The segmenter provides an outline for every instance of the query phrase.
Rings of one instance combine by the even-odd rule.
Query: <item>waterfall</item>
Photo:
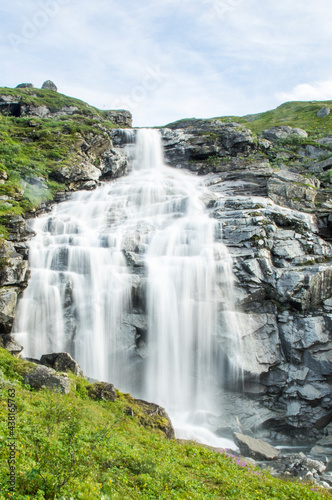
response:
[[[221,229],[217,221],[209,216],[202,200],[206,192],[196,176],[165,166],[159,131],[137,130],[132,172],[127,176],[103,185],[92,192],[77,192],[67,201],[57,205],[52,212],[33,221],[33,228],[36,234],[30,243],[29,262],[31,273],[29,285],[19,302],[14,331],[21,336],[27,357],[38,358],[44,353],[68,351],[79,362],[85,374],[96,379],[112,382],[120,389],[165,406],[178,425],[178,434],[187,436],[188,416],[195,416],[190,427],[201,412],[218,412],[218,394],[225,370],[240,367],[240,351],[239,334],[233,305],[232,260],[221,240]],[[203,442],[220,445],[217,438],[211,439],[204,430]],[[227,350],[228,365],[224,365]]]

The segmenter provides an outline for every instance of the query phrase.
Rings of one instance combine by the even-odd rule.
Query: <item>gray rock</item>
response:
[[[332,454],[332,448],[326,448],[322,446],[318,445],[316,445],[310,450],[310,454],[313,455],[331,456]]]
[[[45,366],[39,365],[36,369],[25,375],[24,374],[24,379],[25,383],[29,384],[33,388],[38,390],[40,389],[47,388],[55,392],[59,392],[62,394],[66,394],[70,392],[71,388],[70,380],[68,378],[67,374],[56,374],[55,370],[52,369]]]
[[[234,433],[233,437],[236,444],[239,448],[241,453],[245,456],[247,456],[257,460],[272,460],[278,457],[280,452],[277,449],[265,442],[239,433]]]
[[[0,334],[0,347],[4,348],[5,349],[9,352],[14,355],[18,355],[23,350],[23,346],[19,344],[15,338],[12,335],[8,334]]]
[[[53,90],[51,91],[57,92],[57,88],[55,84],[50,80],[48,80],[44,82],[41,88],[44,89],[49,90]]]
[[[40,359],[41,364],[52,368],[57,371],[66,372],[70,371],[76,375],[83,376],[83,372],[78,363],[71,357],[69,353],[55,353],[42,355]]]
[[[59,182],[65,183],[69,185],[69,189],[74,190],[79,189],[82,185],[84,183],[88,181],[94,181],[95,185],[101,174],[101,170],[88,161],[84,161],[79,164],[74,164],[70,166],[65,166],[50,173],[50,177]]]
[[[129,111],[125,110],[107,110],[103,112],[104,117],[115,124],[119,127],[127,128],[131,128],[132,126],[132,115]]]
[[[262,131],[262,137],[272,142],[277,140],[284,139],[291,137],[300,137],[305,138],[309,136],[306,131],[302,129],[298,128],[292,128],[288,126],[278,126],[274,127]]]
[[[102,382],[97,382],[93,384],[92,385],[92,386],[88,388],[88,392],[89,396],[91,399],[108,401],[114,402],[116,399],[116,393],[113,384]]]
[[[0,288],[0,334],[8,334],[11,332],[15,316],[16,307],[17,301],[17,295],[19,289],[10,287],[10,288]]]
[[[321,118],[326,117],[330,114],[330,108],[326,107],[324,107],[317,111],[317,117]]]
[[[30,83],[22,83],[18,85],[17,84],[16,88],[34,88],[34,85]]]

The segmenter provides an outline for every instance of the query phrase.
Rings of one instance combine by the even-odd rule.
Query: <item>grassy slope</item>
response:
[[[6,237],[6,219],[13,214],[19,215],[31,210],[41,202],[52,198],[55,192],[66,188],[48,178],[51,171],[62,166],[68,165],[74,161],[79,149],[79,143],[86,134],[101,135],[105,134],[97,126],[101,123],[108,128],[113,128],[114,124],[104,119],[103,111],[98,110],[81,101],[52,91],[35,89],[16,89],[0,88],[0,95],[7,95],[16,96],[24,103],[38,106],[45,105],[53,112],[59,111],[62,107],[76,106],[79,110],[70,116],[62,116],[56,119],[44,119],[28,117],[16,118],[0,114],[0,177],[5,173],[9,178],[0,187],[0,196],[7,196],[11,199],[0,199],[0,232]],[[36,187],[33,178],[40,178],[43,186]]]
[[[227,457],[222,451],[216,452],[190,442],[184,443],[174,440],[168,441],[160,431],[152,428],[153,422],[143,415],[129,395],[119,394],[116,402],[99,402],[89,399],[87,391],[89,385],[85,380],[72,376],[72,381],[76,383],[76,390],[64,396],[44,390],[37,392],[22,384],[22,374],[30,369],[30,364],[11,356],[5,350],[0,350],[0,384],[2,395],[0,406],[0,432],[1,460],[0,467],[1,499],[12,498],[8,493],[6,483],[8,448],[6,444],[8,436],[7,423],[8,412],[7,405],[8,390],[14,387],[16,394],[16,480],[17,490],[14,498],[20,499],[67,498],[93,500],[101,498],[124,499],[226,499],[242,500],[265,499],[299,500],[332,498],[327,492],[310,485],[282,481],[271,477],[268,473],[250,467],[245,461]],[[126,411],[129,405],[134,411],[134,416],[130,416]]]

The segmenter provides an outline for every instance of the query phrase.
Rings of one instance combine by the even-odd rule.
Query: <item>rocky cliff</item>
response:
[[[252,430],[255,426],[268,429],[272,438],[282,440],[285,434],[296,436],[304,435],[313,437],[331,421],[332,411],[331,377],[332,373],[332,231],[332,193],[330,178],[332,136],[325,132],[326,122],[314,134],[298,127],[274,126],[255,134],[241,123],[213,119],[209,120],[188,120],[173,124],[162,130],[166,156],[169,164],[177,168],[185,168],[202,176],[211,193],[205,201],[211,215],[221,223],[224,242],[233,256],[238,313],[242,326],[245,390],[248,400],[247,406],[230,392],[224,408],[224,420],[236,411],[242,424]],[[266,409],[256,411],[262,402]],[[312,117],[316,118],[315,108]]]
[[[185,168],[198,175],[209,189],[205,202],[211,216],[219,220],[223,239],[233,257],[235,278],[236,305],[242,328],[244,364],[244,391],[225,383],[227,395],[222,416],[213,425],[223,433],[229,424],[229,415],[238,415],[238,423],[229,431],[250,430],[281,440],[289,436],[319,439],[331,420],[332,412],[331,378],[332,374],[332,186],[332,122],[329,115],[316,116],[328,103],[288,103],[274,112],[247,117],[204,120],[183,120],[161,129],[167,162],[175,168]],[[12,353],[21,350],[10,335],[18,293],[27,285],[27,241],[31,236],[23,218],[49,209],[50,203],[66,199],[69,191],[94,188],[101,180],[110,180],[128,172],[128,157],[123,145],[133,140],[133,134],[119,129],[119,124],[127,127],[131,122],[127,112],[99,112],[88,106],[64,100],[51,107],[54,91],[30,89],[0,89],[0,105],[2,101],[0,163],[3,236],[1,247],[0,297],[1,303],[0,325],[1,341]],[[128,263],[139,275],[141,263],[135,252],[127,252]],[[144,319],[138,314],[129,327],[134,331],[144,330]],[[34,165],[24,158],[29,154],[35,161]],[[32,197],[33,186],[38,191],[37,199]]]

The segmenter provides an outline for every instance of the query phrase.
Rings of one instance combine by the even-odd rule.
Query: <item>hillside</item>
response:
[[[128,395],[116,392],[116,401],[110,401],[95,390],[94,386],[81,377],[68,373],[71,389],[64,395],[47,389],[35,390],[23,382],[26,375],[37,368],[34,364],[15,358],[0,348],[1,420],[1,499],[16,498],[20,500],[37,499],[72,498],[76,500],[115,499],[186,499],[226,499],[243,500],[270,499],[314,500],[331,498],[329,493],[312,485],[278,480],[242,459],[227,456],[224,450],[213,450],[193,443],[167,439],[161,430],[165,425],[162,418],[146,415],[139,404]],[[16,492],[14,496],[10,493],[8,482],[8,457],[13,435],[15,442]],[[14,427],[7,422],[15,422]]]

